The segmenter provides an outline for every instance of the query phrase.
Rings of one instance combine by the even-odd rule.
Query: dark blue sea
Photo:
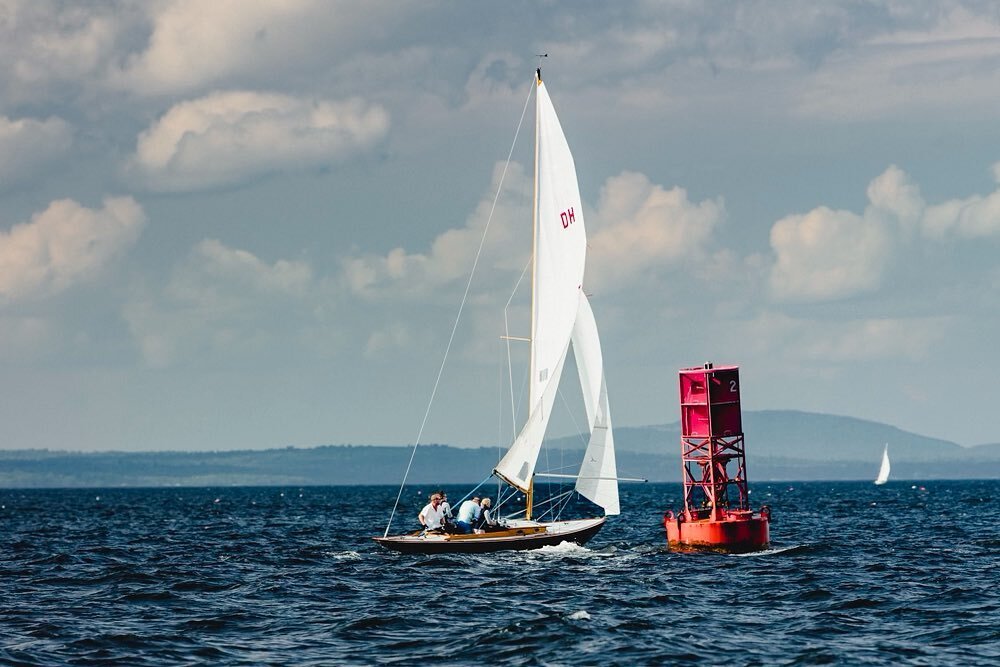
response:
[[[538,551],[479,556],[404,556],[380,550],[369,537],[382,533],[398,489],[385,487],[322,487],[0,491],[0,664],[153,665],[188,663],[223,665],[483,664],[493,665],[703,664],[1000,665],[1000,480],[868,483],[752,483],[754,506],[765,503],[773,508],[772,548],[752,555],[671,553],[665,547],[661,513],[679,502],[678,485],[631,485],[622,487],[622,511],[585,547],[563,545]],[[394,529],[409,529],[430,487],[407,487]],[[466,489],[448,488],[453,501]]]

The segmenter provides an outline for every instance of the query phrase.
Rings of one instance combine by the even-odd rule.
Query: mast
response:
[[[532,237],[531,324],[529,346],[529,370],[528,397],[529,410],[534,404],[534,393],[533,389],[536,370],[533,346],[536,333],[536,314],[535,301],[536,279],[538,220],[538,194],[539,178],[538,173],[539,151],[539,133],[540,115],[538,109],[539,99],[536,91],[535,147],[534,156],[534,186],[532,217]],[[526,520],[531,520],[533,500],[533,478],[526,493]],[[536,89],[542,82],[540,66],[536,70]]]

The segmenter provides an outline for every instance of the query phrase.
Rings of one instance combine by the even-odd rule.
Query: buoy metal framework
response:
[[[714,367],[710,362],[701,367],[681,369],[679,373],[681,425],[681,455],[684,509],[676,513],[669,511],[663,516],[668,544],[673,549],[688,549],[708,548],[729,551],[751,551],[765,548],[769,541],[770,509],[765,506],[755,513],[750,508],[741,412],[739,368],[735,366]]]

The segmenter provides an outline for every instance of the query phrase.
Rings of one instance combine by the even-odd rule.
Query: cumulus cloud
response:
[[[481,268],[520,272],[530,253],[530,209],[518,205],[530,202],[531,182],[522,165],[512,162],[504,176],[502,163],[494,169],[492,193],[496,191],[502,177],[504,191],[493,209],[494,194],[484,197],[462,227],[446,230],[433,240],[427,252],[409,252],[400,246],[383,255],[364,254],[343,258],[343,277],[352,292],[366,298],[410,296],[427,293],[445,284],[467,277],[483,237],[484,229],[491,216],[489,235],[480,264]]]
[[[115,51],[117,40],[134,17],[134,8],[94,3],[70,4],[41,0],[9,0],[0,7],[0,58],[5,63],[0,78],[0,85],[5,91],[7,100],[33,100],[49,94],[65,92],[67,87],[73,88],[100,80]]]
[[[803,215],[790,215],[776,222],[770,231],[770,242],[777,259],[770,276],[771,291],[779,300],[824,300],[841,298],[860,292],[873,290],[879,286],[890,248],[890,237],[887,229],[877,219],[859,216],[849,211],[819,207]]]
[[[61,119],[53,117],[43,120],[28,118],[13,119],[0,115],[0,188],[26,180],[37,173],[40,168],[65,155],[72,145],[72,131],[69,125]]]
[[[186,259],[175,267],[167,284],[161,292],[138,295],[124,307],[124,316],[147,364],[154,367],[165,367],[199,350],[209,350],[219,353],[253,350],[282,336],[280,329],[300,316],[303,308],[308,311],[307,298],[315,284],[312,268],[303,261],[281,260],[269,264],[247,251],[228,247],[217,240],[206,239],[195,246]]]
[[[105,198],[101,209],[89,209],[70,199],[54,201],[43,211],[34,215],[29,222],[18,224],[7,232],[0,232],[0,298],[11,301],[51,295],[96,278],[108,263],[135,242],[145,221],[145,215],[139,204],[130,197]]]
[[[274,50],[274,38],[268,32],[285,28],[288,24],[304,17],[318,6],[316,2],[296,0],[246,3],[239,0],[219,0],[209,3],[192,0],[179,0],[163,4],[152,18],[153,30],[146,50],[132,57],[120,75],[120,82],[142,92],[180,92],[201,84],[219,80],[224,74],[261,64],[263,54]],[[294,47],[294,42],[285,42],[289,46]]]
[[[915,250],[917,243],[929,241],[944,243],[1000,236],[1000,189],[986,195],[974,195],[933,204],[926,202],[918,187],[906,173],[895,165],[891,166],[871,181],[867,189],[869,204],[861,214],[820,206],[805,214],[787,216],[774,224],[770,233],[770,243],[776,259],[770,270],[770,285],[773,296],[779,300],[800,301],[823,301],[847,297],[879,288],[896,252],[903,247]],[[1000,162],[992,166],[994,175],[1000,183]]]
[[[221,297],[220,290],[229,289],[237,294],[244,293],[301,296],[313,280],[311,267],[307,263],[299,261],[279,260],[272,264],[267,264],[248,251],[228,247],[215,239],[205,239],[195,246],[188,260],[179,271],[175,272],[167,290],[170,296],[180,301],[209,303]]]
[[[608,180],[602,188],[600,200],[592,220],[598,223],[590,225],[587,284],[600,286],[602,290],[625,286],[643,275],[687,258],[702,256],[714,230],[725,217],[725,208],[721,199],[690,202],[684,189],[677,187],[668,190],[651,182],[644,174],[625,172]]]
[[[386,134],[390,122],[384,108],[355,100],[341,102],[308,100],[284,95],[245,91],[215,93],[202,98],[177,104],[139,136],[131,166],[144,179],[147,186],[156,190],[190,190],[235,184],[260,174],[325,166],[371,146]]]
[[[664,189],[640,173],[626,172],[608,180],[602,189],[600,201],[593,214],[587,213],[589,243],[586,283],[602,291],[608,291],[629,286],[637,278],[703,254],[714,229],[726,217],[722,200],[690,201],[682,188]],[[427,252],[409,252],[403,248],[396,248],[384,255],[359,255],[343,259],[345,280],[354,293],[368,297],[425,294],[438,287],[467,277],[493,204],[493,195],[485,196],[463,227],[447,230],[435,238]],[[531,212],[522,205],[530,203],[531,181],[521,165],[512,162],[490,229],[481,265],[515,276],[522,271],[530,255],[530,239],[527,234]],[[497,185],[502,166],[498,164],[495,174],[493,192]]]
[[[936,239],[942,239],[952,236],[969,239],[993,236],[1000,234],[1000,189],[985,196],[974,195],[967,198],[950,200],[928,207],[924,212],[922,226],[926,236]],[[993,173],[1000,184],[1000,163],[993,165]]]
[[[359,49],[369,48],[381,33],[402,22],[411,10],[426,10],[426,5],[397,2],[368,2],[361,4],[344,0],[259,0],[249,3],[238,0],[218,0],[208,3],[197,0],[171,0],[150,7],[151,34],[145,48],[127,58],[122,66],[110,74],[113,85],[144,94],[177,94],[206,89],[234,79],[242,82],[277,81],[285,74],[327,68],[343,59],[343,54]]]
[[[883,211],[893,216],[906,227],[911,227],[918,224],[923,213],[926,205],[917,185],[913,183],[907,174],[895,165],[891,165],[887,170],[870,182],[867,191],[867,195],[872,207],[877,211]]]

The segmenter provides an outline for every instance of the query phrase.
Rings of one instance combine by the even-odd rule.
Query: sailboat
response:
[[[874,482],[877,485],[882,485],[887,482],[890,474],[890,463],[888,453],[888,444],[886,443],[883,453],[881,464],[877,477]]]
[[[619,495],[613,433],[598,330],[588,298],[582,289],[586,259],[587,239],[574,159],[538,68],[535,78],[536,115],[535,138],[535,200],[533,211],[532,294],[528,392],[529,413],[518,435],[492,472],[503,483],[525,497],[524,508],[502,523],[502,529],[480,534],[444,534],[422,531],[399,535],[373,538],[381,546],[401,552],[424,553],[476,553],[537,548],[566,542],[585,543],[601,529],[608,516],[619,514]],[[604,510],[604,516],[582,519],[545,521],[533,519],[536,465],[570,346],[575,356],[589,428],[589,441],[577,475],[546,475],[575,478],[575,491]]]

